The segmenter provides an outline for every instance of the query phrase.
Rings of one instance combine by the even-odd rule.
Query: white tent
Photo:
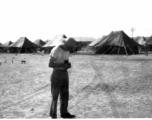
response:
[[[66,37],[64,34],[63,35],[59,35],[55,36],[56,37],[52,40],[51,40],[43,46],[43,48],[48,47],[53,47],[57,45],[61,44]]]

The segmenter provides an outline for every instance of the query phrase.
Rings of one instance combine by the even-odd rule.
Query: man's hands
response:
[[[64,61],[64,63],[59,64],[55,62],[57,60],[55,58],[51,57],[50,58],[49,63],[49,67],[54,68],[55,68],[59,69],[57,68],[62,69],[67,69],[71,68],[71,63],[67,60]]]
[[[71,63],[64,63],[65,65],[65,67],[63,68],[67,69],[71,68]]]
[[[71,62],[70,64],[69,60],[65,60],[64,62],[65,66],[65,69],[67,69],[71,68]]]

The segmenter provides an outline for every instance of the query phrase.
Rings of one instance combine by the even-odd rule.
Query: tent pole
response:
[[[22,48],[20,48],[20,50],[18,52],[19,54]]]
[[[117,55],[118,54],[119,54],[120,49],[120,45],[119,47]]]
[[[110,53],[111,54],[115,48],[117,46],[115,46]]]
[[[32,47],[28,48],[31,50],[29,51],[33,51],[31,52],[35,51],[30,48]]]
[[[134,46],[132,49],[138,53],[139,53],[139,51],[135,49],[134,50]]]
[[[133,50],[130,48],[130,45],[129,48],[132,52],[134,54],[135,54]]]
[[[111,49],[112,46],[110,46],[109,49],[108,48],[105,52],[101,53],[104,54],[110,49]]]
[[[17,49],[13,51],[15,53],[19,51],[17,51],[18,47]]]
[[[128,54],[126,48],[126,46],[124,46],[125,51],[128,56]]]

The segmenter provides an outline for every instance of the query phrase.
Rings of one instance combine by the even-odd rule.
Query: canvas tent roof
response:
[[[24,37],[20,37],[18,40],[11,45],[9,46],[12,47],[16,47],[21,48],[22,47],[29,48],[33,47],[37,47],[39,46],[35,44],[28,39],[29,38]]]
[[[17,41],[10,45],[9,48],[12,50],[11,48],[16,48],[17,50],[15,51],[20,52],[24,52],[22,53],[29,52],[33,52],[34,49],[39,47],[39,46],[30,41],[28,38],[24,37],[20,37]]]
[[[3,46],[2,42],[1,44],[0,42],[0,46]]]
[[[65,38],[67,37],[63,34],[64,35],[59,35],[55,36],[55,38],[44,45],[43,47],[53,47],[63,42],[64,38]]]
[[[8,47],[9,46],[14,42],[10,41],[6,41],[8,42],[4,43],[4,46]]]
[[[41,46],[41,47],[45,45],[46,43],[40,39],[37,39],[37,41],[36,39],[34,43],[39,46]]]
[[[0,43],[0,47],[6,47],[1,43]]]
[[[97,44],[105,38],[107,36],[103,36],[103,37],[97,39],[91,42],[88,46],[91,47],[95,46]]]
[[[134,54],[138,53],[138,46],[141,46],[137,43],[131,38],[122,31],[113,31],[103,39],[100,41],[94,46],[96,49],[96,53],[101,53],[114,54],[112,53],[117,54]]]
[[[138,44],[143,45],[146,43],[146,38],[144,37],[139,36],[134,39]]]

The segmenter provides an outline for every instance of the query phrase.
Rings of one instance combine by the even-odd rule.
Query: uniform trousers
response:
[[[50,79],[51,83],[51,89],[52,99],[50,112],[50,116],[53,117],[57,117],[57,105],[58,97],[60,94],[60,111],[61,115],[68,113],[68,108],[69,92],[69,80],[68,71],[66,70],[53,69],[53,71]]]

